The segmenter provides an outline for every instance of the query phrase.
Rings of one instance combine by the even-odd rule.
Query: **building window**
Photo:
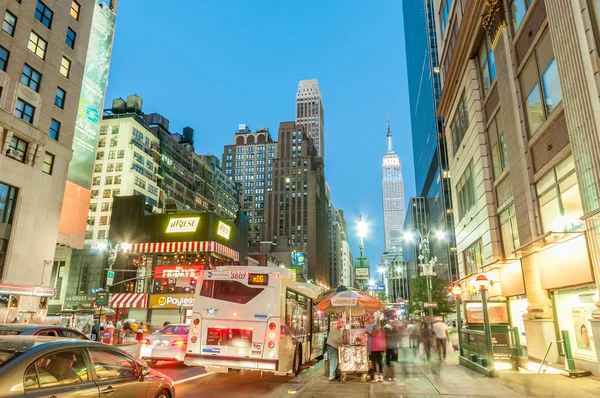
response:
[[[514,34],[517,32],[530,4],[532,0],[511,0],[509,3],[511,18],[513,29]]]
[[[33,90],[39,93],[39,87],[41,80],[41,74],[37,71],[27,64],[24,64],[22,71],[21,79],[20,81],[27,86]]]
[[[80,5],[77,1],[73,0],[71,5],[71,9],[70,12],[71,16],[77,20],[78,20],[80,11]]]
[[[24,162],[27,150],[28,144],[26,141],[22,140],[17,137],[13,136],[10,142],[6,155],[12,158],[21,162]]]
[[[53,11],[49,8],[42,2],[38,0],[34,16],[45,26],[49,29],[51,29],[52,22],[53,16]]]
[[[8,63],[9,55],[10,54],[9,51],[4,48],[5,47],[0,46],[0,70],[5,71]]]
[[[75,44],[76,34],[74,30],[69,27],[68,27],[66,35],[65,43],[71,48],[74,48]]]
[[[45,60],[45,54],[47,46],[47,42],[39,36],[33,31],[31,31],[29,40],[28,45],[28,49],[40,58]]]
[[[87,294],[88,276],[88,271],[89,267],[88,263],[84,263],[82,266],[80,274],[78,290],[78,294]]]
[[[493,50],[491,44],[491,40],[489,36],[485,34],[485,38],[480,49],[478,59],[479,57],[479,64],[481,76],[483,91],[483,98],[487,95],[489,89],[492,83],[495,79],[496,71],[494,56]]]
[[[8,34],[11,36],[14,36],[14,32],[16,27],[17,21],[17,17],[9,11],[7,10],[5,13],[2,29]]]
[[[583,215],[583,211],[573,157],[568,158],[558,165],[536,183],[536,188],[540,209],[540,214],[544,233],[552,231],[557,232],[570,231],[578,229],[583,225],[580,218]]]
[[[31,124],[33,123],[34,116],[35,112],[35,108],[30,104],[24,101],[19,98],[17,101],[15,110],[14,115]]]
[[[0,183],[0,223],[8,224],[12,224],[13,215],[16,207],[17,194],[18,190],[14,187]]]
[[[510,206],[503,211],[499,213],[499,217],[501,229],[502,240],[505,258],[511,258],[516,256],[512,252],[521,246],[520,245],[517,223],[514,206],[512,203]]]
[[[65,57],[63,56],[60,67],[60,73],[67,78],[69,78],[71,63],[71,61]]]
[[[56,92],[55,101],[54,99],[54,104],[58,107],[62,109],[64,109],[64,105],[66,94],[66,92],[62,89],[59,87],[57,87]]]
[[[54,119],[51,119],[50,127],[49,132],[49,137],[54,140],[58,141],[60,132],[61,124],[61,123]]]
[[[101,164],[95,164],[94,168],[94,172],[97,173],[101,173],[103,168],[103,165]]]
[[[440,7],[440,18],[442,35],[444,34],[446,25],[448,20],[452,3],[452,0],[442,0],[442,3]]]
[[[108,223],[108,216],[101,216],[99,219],[99,225],[102,226],[106,226]]]
[[[475,191],[474,178],[472,172],[472,165],[470,164],[465,171],[461,177],[458,183],[456,188],[458,193],[459,205],[459,220],[463,218],[475,205]]]
[[[55,157],[53,154],[46,152],[44,156],[44,160],[43,164],[42,169],[43,172],[50,175],[52,174]]]
[[[103,202],[101,205],[101,211],[104,212],[109,211],[109,202]]]
[[[469,126],[469,121],[467,101],[465,92],[462,93],[461,99],[453,119],[451,123],[451,130],[453,146],[455,156],[465,135]]]
[[[524,101],[529,133],[530,136],[534,134],[562,100],[562,93],[557,69],[552,47],[549,31],[546,30],[526,64],[519,77],[522,92],[524,96]]]
[[[479,271],[483,264],[483,259],[482,244],[481,239],[477,241],[463,252],[464,253],[465,271],[466,275],[470,275],[479,272]]]
[[[104,190],[103,193],[103,198],[110,198],[111,192],[111,191],[109,188],[108,190]]]
[[[501,112],[498,112],[488,127],[488,133],[491,151],[492,153],[492,163],[495,177],[497,178],[508,166],[507,152],[505,138],[502,123],[499,116]]]

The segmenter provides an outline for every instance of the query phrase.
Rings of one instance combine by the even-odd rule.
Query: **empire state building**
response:
[[[397,256],[398,261],[402,259],[402,237],[405,218],[404,193],[404,189],[401,166],[399,156],[394,152],[392,138],[392,134],[390,128],[390,121],[388,115],[387,132],[387,147],[385,156],[383,158],[382,173],[383,177],[382,184],[383,209],[384,213],[385,251],[389,257]]]

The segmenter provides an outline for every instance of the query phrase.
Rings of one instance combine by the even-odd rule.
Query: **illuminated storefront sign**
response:
[[[192,308],[194,301],[194,294],[156,294],[154,295],[150,295],[150,308],[156,309],[157,308],[170,309],[174,309],[182,307]]]
[[[175,278],[192,278],[196,276],[204,267],[199,265],[195,266],[187,266],[168,265],[164,266],[155,266],[154,279]]]
[[[221,221],[219,221],[217,234],[222,237],[226,239],[229,239],[230,235],[231,227]]]
[[[167,233],[195,232],[199,224],[200,217],[195,217],[191,218],[170,218],[168,226],[166,230],[166,234]]]

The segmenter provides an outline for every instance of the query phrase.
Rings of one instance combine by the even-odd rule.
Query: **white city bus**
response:
[[[230,266],[204,272],[199,275],[193,309],[185,362],[188,366],[204,366],[207,371],[225,372],[231,369],[259,370],[272,372],[279,375],[298,374],[302,364],[324,354],[325,341],[329,325],[329,315],[318,310],[314,300],[322,290],[313,284],[296,282],[292,280],[290,271],[279,267],[239,266]]]

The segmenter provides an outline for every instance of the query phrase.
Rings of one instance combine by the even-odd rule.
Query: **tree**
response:
[[[435,316],[446,316],[455,312],[455,305],[453,301],[449,299],[450,291],[447,282],[436,276],[431,277],[432,285],[432,302],[436,302],[438,306],[432,310]],[[421,311],[421,304],[428,301],[428,295],[427,276],[419,276],[411,280],[411,286],[409,304],[409,312],[413,314]],[[424,313],[428,313],[427,309]]]

